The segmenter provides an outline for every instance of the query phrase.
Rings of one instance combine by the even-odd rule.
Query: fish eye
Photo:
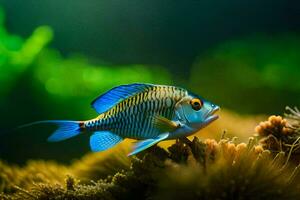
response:
[[[193,109],[197,111],[201,109],[203,105],[203,103],[200,99],[196,98],[194,100],[193,98],[190,102],[191,105]]]

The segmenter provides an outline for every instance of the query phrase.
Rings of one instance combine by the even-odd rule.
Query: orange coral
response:
[[[277,116],[273,115],[268,118],[268,121],[261,122],[258,126],[255,127],[255,132],[264,137],[270,135],[270,134],[279,136],[282,135],[288,135],[293,133],[293,131],[290,127],[286,119],[284,119],[280,116]]]
[[[291,153],[294,155],[300,153],[300,137],[298,124],[300,128],[300,114],[298,109],[293,110],[289,108],[286,109],[292,114],[286,114],[286,119],[280,116],[273,115],[269,117],[267,121],[262,122],[257,126],[255,127],[255,131],[261,138],[259,142],[263,148],[271,151],[272,152],[278,152],[282,151]],[[262,150],[257,149],[258,152]]]
[[[204,143],[206,147],[205,148],[206,159],[209,158],[223,157],[229,162],[233,162],[236,160],[241,158],[247,151],[251,154],[255,154],[256,155],[264,152],[265,151],[262,147],[262,146],[256,144],[256,142],[253,143],[254,138],[250,137],[249,140],[248,144],[244,143],[235,144],[233,139],[221,139],[218,143],[216,140],[212,139],[205,139]]]
[[[215,156],[217,153],[219,149],[219,146],[217,141],[213,139],[206,139],[204,142],[206,146],[206,150],[205,150],[207,155],[209,155],[210,154]]]
[[[242,155],[240,154],[244,153],[247,148],[247,144],[243,143],[241,143],[236,146],[236,151],[237,155]]]
[[[254,147],[254,152],[257,154],[259,154],[263,152],[264,150],[264,148],[262,146],[258,145]]]

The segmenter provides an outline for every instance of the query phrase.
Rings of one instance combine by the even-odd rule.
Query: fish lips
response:
[[[205,119],[204,124],[205,126],[211,123],[219,118],[219,117],[218,115],[214,115],[216,112],[220,110],[220,107],[218,106],[216,106],[212,111],[208,113]]]

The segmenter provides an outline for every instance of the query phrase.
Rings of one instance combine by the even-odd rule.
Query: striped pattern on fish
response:
[[[100,115],[96,118],[85,122],[84,127],[89,131],[109,130],[122,137],[126,137],[136,139],[141,139],[152,138],[158,135],[160,132],[158,129],[152,126],[152,118],[157,115],[162,116],[168,119],[173,119],[175,114],[174,109],[177,102],[181,99],[187,95],[187,91],[181,88],[172,86],[164,86],[159,85],[155,86],[149,87],[146,90],[135,95],[122,101],[116,105],[110,110]]]

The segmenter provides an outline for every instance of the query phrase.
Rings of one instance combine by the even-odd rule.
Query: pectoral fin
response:
[[[173,121],[170,120],[162,116],[158,116],[158,115],[153,117],[153,125],[162,132],[171,132],[178,128],[178,124]]]
[[[136,154],[148,148],[161,141],[165,139],[169,136],[169,133],[163,133],[159,135],[156,138],[148,139],[141,141],[136,143],[134,147],[134,150],[130,153],[127,155],[130,156]]]

